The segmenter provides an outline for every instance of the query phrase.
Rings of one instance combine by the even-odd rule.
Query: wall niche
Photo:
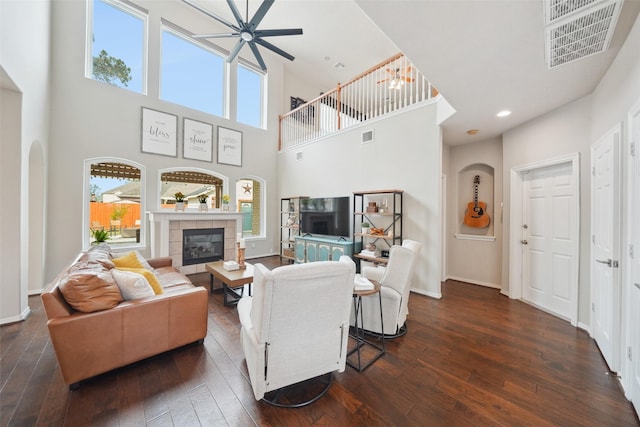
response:
[[[457,222],[455,237],[459,239],[495,241],[494,226],[495,219],[494,186],[495,173],[493,167],[482,163],[474,163],[465,167],[458,172],[458,187],[456,204]]]

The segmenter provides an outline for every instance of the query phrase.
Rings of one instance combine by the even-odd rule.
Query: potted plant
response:
[[[361,225],[361,230],[362,234],[369,234],[370,228],[370,224],[367,222],[363,222]]]
[[[184,200],[185,196],[182,192],[178,192],[174,194],[174,195],[176,203],[175,210],[178,211],[184,211]]]
[[[108,231],[107,231],[103,229],[95,229],[91,231],[92,236],[94,240],[91,242],[93,245],[97,245],[104,242],[109,239]]]
[[[200,203],[199,206],[199,210],[202,211],[207,211],[208,209],[207,203],[208,195],[206,194],[202,194],[198,196],[198,199]]]
[[[222,196],[222,200],[223,208],[224,211],[228,211],[229,209],[230,196],[227,194],[226,194]]]

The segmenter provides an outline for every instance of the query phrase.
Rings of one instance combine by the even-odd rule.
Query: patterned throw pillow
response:
[[[125,300],[130,300],[147,297],[155,295],[151,286],[143,275],[129,271],[124,271],[117,269],[113,269],[111,272],[119,288],[121,293]]]
[[[116,270],[133,272],[142,275],[147,281],[153,290],[156,295],[163,293],[163,289],[160,283],[157,278],[152,271],[142,268],[124,268],[118,267]]]

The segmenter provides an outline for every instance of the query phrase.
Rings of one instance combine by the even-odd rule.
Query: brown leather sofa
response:
[[[114,307],[90,312],[77,311],[69,304],[60,288],[68,283],[70,276],[91,278],[84,282],[76,280],[76,286],[81,287],[90,283],[95,277],[108,278],[112,265],[107,261],[95,262],[95,253],[88,251],[80,254],[48,287],[41,296],[48,319],[49,332],[64,381],[73,389],[79,386],[80,381],[114,369],[181,346],[198,341],[202,343],[207,333],[207,321],[208,293],[205,288],[193,285],[188,278],[172,266],[171,257],[147,260],[163,289],[162,294],[124,301],[121,296],[113,302]]]

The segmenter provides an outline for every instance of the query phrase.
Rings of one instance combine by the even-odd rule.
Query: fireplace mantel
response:
[[[187,210],[183,212],[167,211],[147,211],[150,224],[150,241],[151,257],[176,256],[170,251],[171,234],[172,230],[180,230],[184,229],[203,228],[210,227],[212,221],[224,223],[224,225],[219,224],[217,225],[225,227],[225,259],[234,259],[234,255],[236,235],[236,230],[242,230],[243,213],[218,211],[212,212],[200,212],[196,210],[192,211]],[[180,255],[180,259],[174,259],[174,266],[182,266],[182,260]],[[191,273],[184,270],[189,267],[183,267],[182,271],[188,274]]]

